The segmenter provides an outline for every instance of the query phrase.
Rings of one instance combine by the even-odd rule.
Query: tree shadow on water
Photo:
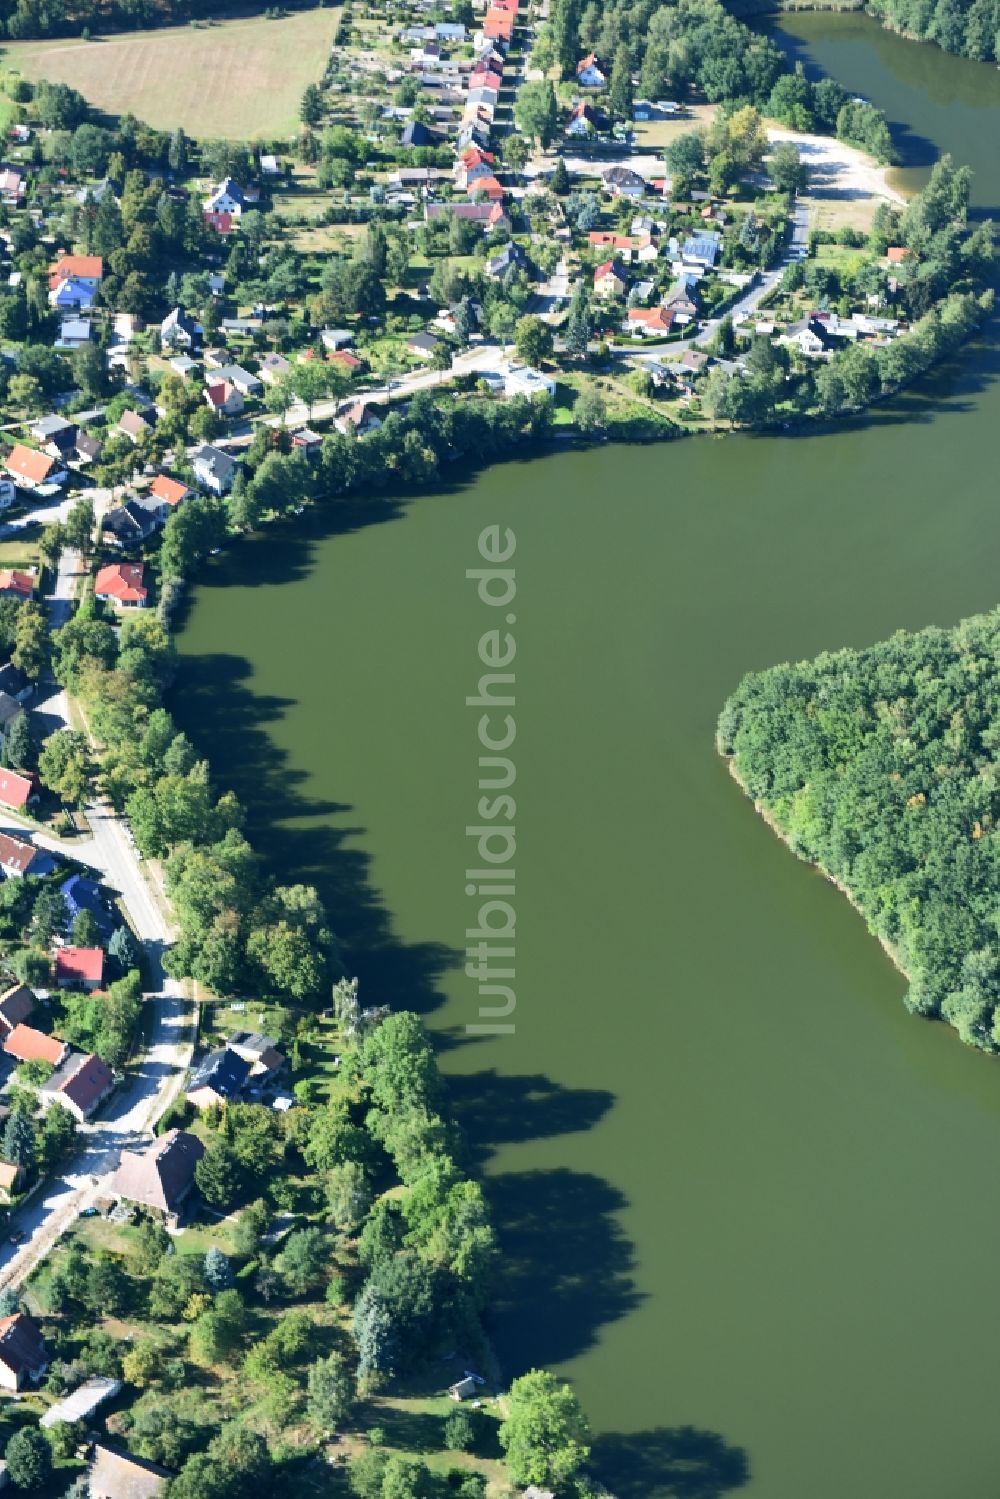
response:
[[[246,813],[246,832],[264,867],[283,881],[315,885],[328,912],[351,972],[361,979],[366,1001],[428,1012],[443,1002],[438,986],[442,976],[461,956],[440,942],[404,943],[396,936],[390,915],[371,879],[371,858],[360,845],[365,829],[346,820],[353,810],[349,804],[315,797],[308,791],[308,773],[291,767],[287,754],[274,739],[273,729],[295,700],[254,691],[252,661],[230,653],[185,656],[181,690],[174,691],[168,707],[199,751],[209,756],[219,789],[234,790]]]
[[[497,1289],[490,1308],[490,1332],[505,1370],[512,1375],[528,1369],[565,1362],[593,1346],[600,1328],[633,1312],[643,1301],[634,1281],[634,1248],[617,1221],[627,1202],[619,1190],[595,1175],[557,1168],[492,1175],[483,1183],[500,1233],[501,1257]]]
[[[504,1075],[491,1068],[448,1077],[448,1090],[453,1113],[467,1141],[476,1174],[481,1175],[495,1147],[583,1131],[594,1127],[612,1107],[615,1095],[605,1090],[567,1088],[545,1075]]]
[[[729,1445],[719,1434],[688,1426],[673,1428],[664,1427],[632,1434],[614,1434],[598,1437],[593,1446],[591,1466],[617,1499],[721,1499],[746,1485],[751,1477],[748,1456],[743,1448]]]

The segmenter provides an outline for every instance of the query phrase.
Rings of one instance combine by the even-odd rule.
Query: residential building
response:
[[[234,481],[237,468],[237,461],[223,451],[206,443],[195,455],[192,461],[192,465],[195,476],[200,485],[217,495],[225,494],[230,490]]]
[[[89,343],[92,329],[91,323],[85,318],[71,316],[62,318],[59,333],[54,343],[54,348],[66,351],[74,351]]]
[[[250,1065],[233,1051],[223,1048],[208,1054],[193,1071],[185,1095],[188,1101],[200,1109],[216,1104],[223,1104],[238,1096],[250,1074]]]
[[[38,876],[51,871],[55,866],[51,855],[38,847],[29,840],[7,833],[0,833],[0,867],[7,878],[18,878],[28,875]]]
[[[50,268],[48,301],[52,305],[59,308],[88,308],[94,304],[103,276],[103,261],[101,257],[90,255],[64,255]]]
[[[132,497],[105,513],[101,521],[101,529],[105,541],[117,547],[126,548],[139,545],[153,534],[161,520],[155,511],[140,504],[136,497]]]
[[[334,424],[339,432],[345,433],[349,430],[353,430],[360,437],[382,425],[382,421],[364,401],[356,401],[342,408],[335,418]]]
[[[101,568],[96,577],[94,585],[94,595],[98,600],[110,602],[115,608],[144,608],[148,599],[148,591],[144,583],[144,565],[140,563],[114,563]]]
[[[663,306],[652,308],[633,307],[629,309],[626,321],[626,331],[645,336],[663,336],[670,332],[677,316],[674,311]]]
[[[133,444],[137,444],[152,431],[152,425],[145,417],[135,410],[126,410],[121,416],[117,424],[117,430],[130,438]]]
[[[0,768],[0,804],[16,810],[22,809],[38,798],[37,778],[33,776],[25,776],[11,770]]]
[[[440,346],[440,340],[430,333],[420,332],[411,336],[406,345],[407,352],[419,359],[428,360],[432,358],[435,351]]]
[[[571,111],[566,127],[565,134],[571,137],[586,137],[607,131],[609,123],[606,117],[587,101],[581,101]]]
[[[23,717],[24,711],[23,707],[16,699],[5,692],[0,691],[0,746],[1,748],[13,723],[19,718]]]
[[[4,1037],[12,1031],[16,1025],[26,1020],[34,1010],[35,998],[31,989],[21,984],[15,984],[6,990],[0,997],[0,1038]]]
[[[49,1361],[46,1345],[39,1329],[30,1316],[23,1312],[0,1319],[0,1387],[15,1392],[21,1389],[26,1382],[38,1382],[47,1370]]]
[[[216,368],[213,374],[215,380],[226,382],[231,385],[243,396],[258,396],[262,390],[262,383],[260,378],[237,364],[226,364]]]
[[[248,198],[243,189],[230,177],[226,177],[223,181],[203,203],[203,211],[211,216],[226,215],[238,219],[248,204]]]
[[[39,1100],[45,1108],[53,1102],[61,1103],[81,1124],[92,1115],[114,1087],[114,1077],[110,1068],[97,1056],[71,1053],[39,1089]]]
[[[238,415],[244,408],[244,396],[231,382],[214,380],[205,386],[204,397],[208,404],[217,413],[227,416]]]
[[[47,1062],[54,1067],[59,1066],[70,1050],[66,1043],[53,1036],[44,1033],[23,1023],[17,1023],[3,1041],[3,1050],[20,1062],[39,1061]]]
[[[111,1447],[99,1441],[94,1444],[88,1479],[89,1499],[159,1499],[172,1475],[166,1468]]]
[[[18,207],[25,197],[24,179],[21,173],[14,169],[8,167],[0,170],[0,200],[6,207]]]
[[[282,355],[275,352],[270,352],[260,362],[260,379],[268,384],[272,384],[287,375],[291,367],[290,362]]]
[[[160,1214],[170,1223],[176,1223],[179,1210],[194,1185],[195,1168],[204,1151],[203,1143],[190,1132],[174,1129],[155,1140],[143,1150],[122,1152],[119,1165],[108,1187],[111,1195]]]
[[[48,485],[61,484],[66,477],[65,469],[57,459],[21,444],[16,444],[5,459],[5,467],[21,489],[36,490]]]
[[[641,198],[646,190],[645,180],[637,173],[631,169],[623,166],[612,166],[603,173],[602,180],[604,191],[615,197]]]
[[[554,379],[529,366],[511,366],[502,372],[504,379],[504,394],[508,396],[522,395],[531,398],[539,395],[554,396],[556,385]]]
[[[65,880],[60,889],[67,911],[66,930],[70,929],[78,916],[85,912],[92,917],[97,926],[102,940],[108,940],[122,920],[112,908],[101,886],[96,880],[77,872]]]
[[[104,968],[104,953],[100,947],[81,947],[68,945],[57,948],[55,963],[56,982],[59,987],[79,987],[89,991],[99,988],[103,980]]]
[[[622,266],[616,261],[609,260],[604,262],[596,268],[593,274],[594,293],[603,299],[624,295],[628,285],[628,276]]]
[[[160,324],[160,333],[161,345],[170,348],[191,348],[197,343],[201,330],[198,324],[181,307],[176,306]]]
[[[16,569],[0,569],[0,596],[15,598],[22,602],[29,601],[33,598],[37,577],[35,573]]]
[[[0,1160],[0,1203],[9,1203],[24,1173],[22,1166]]]
[[[579,61],[576,68],[576,81],[579,86],[592,89],[603,89],[607,81],[607,70],[595,54],[589,53]]]
[[[251,1065],[251,1076],[258,1076],[275,1072],[285,1064],[285,1057],[274,1038],[259,1033],[243,1032],[236,1032],[227,1037],[227,1047]]]
[[[187,485],[180,481],[163,474],[159,474],[154,478],[148,493],[169,510],[176,509],[179,505],[192,496],[193,492]]]

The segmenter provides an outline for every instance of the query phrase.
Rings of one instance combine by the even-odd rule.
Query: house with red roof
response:
[[[22,809],[38,797],[38,782],[35,776],[26,777],[11,770],[0,768],[0,804],[15,809]]]
[[[63,1061],[70,1049],[66,1043],[53,1036],[49,1035],[23,1023],[18,1023],[3,1042],[3,1050],[21,1062],[42,1061],[56,1068]]]
[[[148,591],[144,584],[144,565],[140,563],[113,563],[100,568],[95,580],[94,595],[98,600],[109,602],[116,608],[128,608],[145,607],[148,597]]]
[[[604,262],[595,269],[593,277],[593,284],[595,293],[602,298],[623,295],[627,288],[628,282],[628,275],[617,261],[609,260]]]
[[[244,409],[244,398],[239,389],[229,380],[209,383],[204,390],[205,398],[210,408],[218,414],[227,415],[236,415]]]
[[[56,982],[61,987],[82,987],[88,990],[99,988],[103,978],[104,954],[100,947],[85,948],[68,945],[57,949],[55,964]]]
[[[177,508],[183,501],[192,496],[193,492],[189,487],[182,482],[160,473],[155,478],[150,487],[150,494],[172,510]]]
[[[504,190],[495,176],[485,176],[478,179],[470,184],[468,191],[471,199],[484,198],[491,203],[501,203],[504,196]]]
[[[676,315],[675,311],[661,306],[653,308],[634,307],[629,309],[627,317],[627,325],[628,331],[648,336],[662,336],[669,332],[673,326]]]
[[[43,1107],[55,1101],[61,1104],[81,1123],[91,1116],[114,1087],[114,1077],[110,1068],[97,1056],[72,1053],[42,1086],[39,1096]]]
[[[27,601],[32,599],[37,579],[35,574],[16,569],[0,569],[0,595],[15,598],[21,601]]]
[[[494,5],[487,11],[484,21],[482,31],[484,37],[488,40],[509,43],[511,39],[516,15]]]
[[[23,444],[16,444],[5,459],[6,470],[20,488],[33,490],[47,484],[57,484],[65,481],[67,474],[59,460]]]
[[[87,308],[93,305],[103,277],[103,261],[100,256],[88,255],[64,255],[50,268],[48,301],[51,305],[60,308]]]
[[[203,213],[203,222],[217,233],[224,236],[232,232],[234,225],[234,219],[232,213],[227,211],[216,211],[208,210]]]

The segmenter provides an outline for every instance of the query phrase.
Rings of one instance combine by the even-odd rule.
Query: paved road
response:
[[[776,286],[788,265],[794,261],[802,259],[808,243],[808,204],[799,203],[794,210],[791,235],[784,254],[778,265],[763,273],[755,285],[751,287],[724,314],[736,323],[749,317]],[[702,324],[697,331],[685,339],[673,341],[656,349],[644,350],[641,344],[637,343],[631,347],[616,344],[611,352],[618,356],[627,355],[631,358],[658,360],[667,359],[691,347],[706,345],[713,341],[723,317],[714,317]]]
[[[101,1180],[117,1166],[121,1151],[142,1141],[179,1091],[192,1054],[192,1011],[180,984],[162,973],[162,955],[172,936],[161,898],[155,893],[121,824],[107,804],[96,802],[86,809],[91,835],[68,841],[32,829],[34,840],[41,846],[91,866],[119,896],[146,951],[150,988],[145,992],[148,1042],[144,1055],[103,1110],[103,1118],[81,1127],[81,1150],[16,1214],[15,1225],[26,1237],[22,1245],[0,1244],[0,1286],[19,1283],[101,1190]],[[70,611],[82,563],[79,553],[67,552],[62,556],[52,596],[47,600],[52,624],[63,624]],[[54,685],[43,693],[36,709],[48,732],[70,725],[65,693]],[[30,825],[6,813],[7,830],[23,832]]]

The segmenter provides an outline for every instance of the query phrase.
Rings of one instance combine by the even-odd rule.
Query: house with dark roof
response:
[[[192,465],[195,476],[199,484],[218,496],[227,493],[231,488],[234,481],[237,468],[237,461],[224,451],[206,443],[194,456]]]
[[[44,1108],[54,1101],[60,1103],[81,1123],[90,1117],[113,1089],[114,1079],[111,1069],[95,1054],[85,1055],[73,1052],[65,1059],[43,1085],[39,1092],[39,1098]]]
[[[273,1073],[279,1070],[285,1064],[285,1057],[278,1047],[276,1039],[259,1033],[243,1032],[235,1032],[228,1037],[227,1046],[251,1066],[251,1076],[256,1077]]]
[[[119,1165],[108,1187],[111,1195],[162,1215],[170,1223],[176,1223],[178,1212],[194,1183],[196,1164],[204,1153],[204,1146],[196,1136],[186,1131],[174,1129],[155,1140],[142,1151],[122,1151]]]
[[[189,1102],[199,1109],[225,1103],[239,1095],[250,1073],[250,1064],[228,1047],[207,1054],[192,1073],[185,1096]]]
[[[93,879],[76,872],[61,885],[60,891],[66,904],[68,916],[66,927],[71,928],[77,917],[84,912],[90,913],[96,923],[102,938],[108,940],[119,923],[99,883]]]
[[[426,360],[431,358],[441,341],[432,334],[425,332],[418,332],[410,337],[406,345],[407,352],[415,357]]]
[[[32,684],[24,672],[10,661],[0,666],[0,690],[23,705],[30,696],[33,689]]]
[[[485,269],[486,275],[495,280],[502,279],[511,271],[521,271],[531,279],[533,275],[533,267],[526,253],[513,239],[503,246],[497,253],[486,262]]]
[[[49,1364],[48,1352],[40,1330],[30,1316],[22,1312],[0,1319],[0,1387],[16,1392],[28,1381],[37,1382],[45,1373]]]
[[[602,180],[604,191],[616,197],[640,198],[644,195],[646,188],[645,180],[632,169],[620,165],[610,167],[604,172]]]
[[[161,345],[171,349],[190,348],[196,344],[201,332],[200,326],[178,305],[173,308],[160,325],[160,335]]]
[[[108,544],[125,549],[139,545],[153,535],[158,527],[159,522],[155,512],[139,504],[134,497],[110,510],[103,516],[101,524],[102,536]]]
[[[33,991],[25,985],[16,984],[6,990],[0,997],[0,1035],[8,1035],[16,1025],[26,1020],[32,1013],[35,1003]]]
[[[429,129],[422,122],[415,120],[410,120],[402,132],[400,143],[402,147],[433,147],[440,144],[440,137]]]

